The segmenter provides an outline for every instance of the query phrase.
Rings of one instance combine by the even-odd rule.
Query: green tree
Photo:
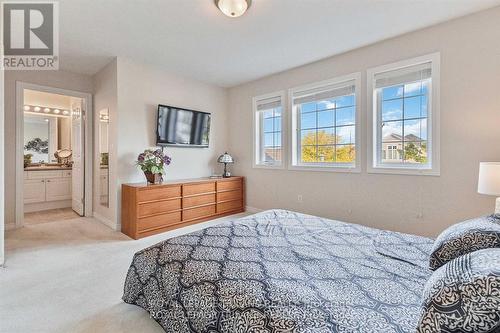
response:
[[[302,162],[350,162],[354,161],[355,155],[355,149],[353,145],[337,146],[336,153],[334,146],[336,144],[340,141],[340,137],[322,130],[321,130],[316,133],[312,132],[302,137],[301,145],[302,147]]]
[[[419,163],[426,163],[427,161],[426,143],[423,143],[419,146],[412,142],[413,143],[408,143],[405,147],[405,160],[407,161],[411,161]]]

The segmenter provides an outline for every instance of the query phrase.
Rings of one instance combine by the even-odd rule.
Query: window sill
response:
[[[284,170],[285,168],[283,164],[278,165],[274,165],[270,164],[271,165],[261,164],[253,164],[253,168],[258,169],[269,169],[280,170]]]
[[[439,177],[440,173],[439,169],[421,168],[407,168],[395,166],[396,167],[384,166],[379,166],[377,167],[369,166],[367,170],[368,174],[381,174],[404,175],[428,176],[435,176]]]
[[[319,166],[299,165],[290,165],[287,170],[298,171],[306,171],[323,172],[327,172],[350,173],[360,173],[361,171],[360,167],[358,166],[330,166],[332,165],[324,166]]]

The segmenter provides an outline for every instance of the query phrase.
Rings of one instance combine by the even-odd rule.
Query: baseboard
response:
[[[112,229],[118,231],[120,231],[119,225],[111,220],[96,212],[93,212],[93,217],[107,226]]]
[[[27,213],[48,210],[65,208],[69,208],[72,207],[71,202],[71,200],[59,200],[61,201],[57,201],[45,202],[28,204],[24,204],[24,212]]]
[[[264,211],[261,209],[249,206],[245,206],[246,212],[254,214],[257,213]]]

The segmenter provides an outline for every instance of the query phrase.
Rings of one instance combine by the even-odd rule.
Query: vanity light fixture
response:
[[[215,4],[220,11],[229,17],[238,17],[244,14],[251,5],[252,0],[214,0]]]
[[[24,111],[28,113],[44,112],[45,114],[49,115],[60,116],[58,117],[64,116],[68,116],[71,114],[70,110],[60,109],[36,105],[24,105]]]

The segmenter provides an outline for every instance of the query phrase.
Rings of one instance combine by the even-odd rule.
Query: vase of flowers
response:
[[[163,176],[165,173],[165,167],[171,163],[171,157],[163,153],[161,149],[154,150],[150,149],[146,149],[143,153],[139,154],[137,160],[137,164],[141,169],[144,173],[148,183],[153,184],[160,184],[163,180]]]

